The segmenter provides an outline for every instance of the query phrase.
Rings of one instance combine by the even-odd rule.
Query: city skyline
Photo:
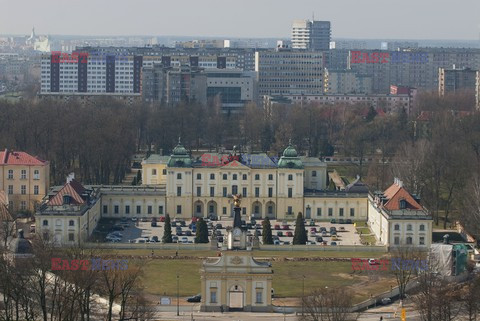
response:
[[[155,3],[149,0],[143,0],[133,3],[122,1],[110,1],[98,2],[87,0],[80,3],[69,3],[67,7],[50,0],[41,2],[27,1],[20,3],[6,3],[2,0],[2,4],[10,9],[0,12],[0,34],[29,34],[33,25],[38,34],[61,35],[122,36],[171,36],[245,38],[271,38],[288,39],[291,35],[292,22],[296,19],[311,19],[332,21],[332,38],[375,39],[409,39],[413,40],[438,39],[478,40],[480,31],[480,19],[476,13],[480,11],[480,1],[467,0],[461,5],[470,9],[459,14],[454,14],[447,8],[452,4],[444,0],[404,1],[401,6],[386,6],[385,1],[373,0],[361,3],[351,0],[346,0],[341,5],[332,1],[324,3],[306,0],[293,4],[287,1],[264,0],[260,4],[250,0],[243,1],[239,4],[230,0],[226,1],[210,0],[199,2],[188,0],[182,4],[181,9],[177,9],[177,4],[165,3]],[[71,13],[79,20],[72,19]],[[20,13],[23,18],[18,20]],[[25,7],[29,8],[27,13]]]

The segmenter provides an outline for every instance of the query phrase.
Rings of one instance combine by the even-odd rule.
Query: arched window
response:
[[[400,229],[400,228],[399,224],[395,224],[394,229],[395,231],[399,231]]]
[[[74,226],[74,220],[70,220],[69,222],[69,226]]]
[[[412,231],[412,226],[413,225],[409,224],[407,226],[407,231]]]
[[[406,241],[407,245],[411,245],[413,242],[413,241],[412,237],[407,237]]]
[[[423,224],[421,224],[419,228],[420,231],[425,231],[425,225]]]
[[[48,226],[48,220],[43,220],[43,226]]]

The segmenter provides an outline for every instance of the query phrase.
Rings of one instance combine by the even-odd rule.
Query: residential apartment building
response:
[[[420,205],[420,199],[416,196],[409,193],[398,178],[394,183],[382,193],[371,193],[368,197],[369,206],[368,211],[368,224],[375,235],[378,243],[391,247],[402,246],[411,246],[429,248],[431,244],[433,219],[426,209]]]
[[[330,44],[331,30],[331,26],[330,21],[322,21],[300,20],[294,20],[292,26],[292,48],[297,49],[325,50],[329,50]]]
[[[30,155],[27,152],[13,151],[6,149],[0,153],[0,176],[1,188],[8,196],[8,207],[11,212],[26,211],[34,211],[36,204],[40,203],[48,191],[50,183],[50,166],[49,162]]]
[[[331,105],[364,105],[369,107],[373,106],[376,110],[380,109],[386,113],[396,112],[402,109],[404,109],[408,115],[415,103],[415,97],[408,94],[390,95],[392,94],[336,94],[326,94],[322,95],[286,95],[280,100],[273,96],[264,96],[263,106],[267,109],[267,114],[271,114],[272,109],[278,104],[308,104]]]
[[[474,91],[476,86],[476,79],[477,71],[469,68],[465,68],[457,69],[454,65],[452,69],[446,68],[439,68],[439,76],[438,85],[439,83],[438,91],[440,96],[443,96],[447,93],[454,93],[464,91]]]
[[[326,94],[370,94],[372,91],[372,77],[359,75],[351,70],[331,70],[326,68],[324,76],[324,90]]]
[[[477,109],[480,109],[480,71],[477,71],[476,76],[476,105]]]
[[[324,80],[324,53],[317,51],[308,51],[285,49],[280,48],[275,50],[256,52],[255,69],[258,73],[258,90],[260,98],[265,95],[280,96],[284,95],[319,94],[323,94]]]

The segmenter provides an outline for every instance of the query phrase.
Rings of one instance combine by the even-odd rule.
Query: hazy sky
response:
[[[0,0],[0,34],[29,34],[33,25],[39,34],[98,35],[161,35],[241,37],[256,37],[289,38],[292,20],[311,18],[314,11],[316,20],[330,20],[332,24],[332,36],[346,38],[444,39],[479,39],[480,27],[480,0],[362,0],[191,0],[29,0]]]

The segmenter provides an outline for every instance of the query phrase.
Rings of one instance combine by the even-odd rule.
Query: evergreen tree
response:
[[[140,183],[142,180],[142,175],[141,170],[138,170],[137,173],[136,179],[137,185],[140,185]]]
[[[293,244],[296,245],[306,244],[307,238],[307,234],[305,228],[303,217],[301,212],[299,212],[296,220],[296,224],[294,234]]]
[[[133,186],[137,185],[137,179],[138,178],[134,177],[131,184]]]
[[[377,113],[373,106],[370,106],[368,113],[365,118],[366,122],[370,122],[374,120],[374,119],[377,115]]]
[[[171,222],[169,214],[166,214],[164,225],[164,234],[162,238],[163,243],[172,243],[172,235],[171,226]]]
[[[208,230],[206,222],[202,219],[204,218],[199,218],[199,219],[196,223],[196,230],[195,243],[209,243],[208,234]]]
[[[262,236],[263,244],[273,244],[272,230],[270,221],[267,217],[262,223]]]

